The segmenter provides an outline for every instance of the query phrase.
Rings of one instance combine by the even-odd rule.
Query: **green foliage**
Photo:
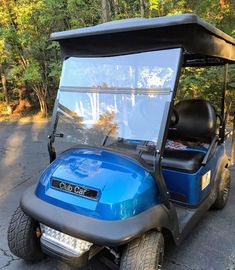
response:
[[[219,109],[221,102],[221,92],[223,88],[223,76],[224,72],[223,67],[208,67],[206,68],[187,68],[183,69],[179,84],[179,89],[177,99],[179,100],[183,99],[200,98],[207,99]]]
[[[189,0],[178,0],[174,1],[168,0],[150,0],[150,8],[152,17],[159,16],[167,16],[175,14],[190,13],[194,13],[200,16],[200,17],[213,24],[222,30],[231,35],[234,30],[234,22],[235,18],[234,5],[234,1],[232,0],[223,1],[215,0],[205,0],[201,1]]]
[[[32,59],[26,67],[22,75],[22,79],[27,82],[37,82],[41,80],[40,66],[38,62]]]
[[[178,0],[174,1],[168,0],[150,0],[150,4],[151,16],[167,16],[175,14],[187,13],[195,13],[210,23],[213,24],[230,35],[235,36],[234,21],[235,21],[234,2],[231,0],[224,1],[214,0],[205,0],[201,1],[187,0]],[[190,98],[203,98],[209,100],[219,109],[221,101],[221,92],[223,88],[223,76],[224,72],[222,67],[218,67],[216,68],[187,68],[183,70],[179,85],[179,91],[177,99]],[[229,81],[228,86],[229,90],[233,89],[235,86],[235,67],[231,65],[229,72]],[[229,91],[229,93],[227,103],[234,102],[235,98],[234,91]]]
[[[39,99],[41,107],[43,102],[51,107],[58,85],[61,70],[60,53],[58,43],[50,41],[50,35],[52,32],[94,25],[101,22],[102,14],[102,9],[101,0],[0,0],[0,62],[3,66],[6,74],[10,97],[15,97],[17,85],[22,82],[27,83],[27,88],[31,95],[34,92]],[[146,17],[162,16],[189,12],[193,12],[224,31],[235,36],[234,22],[235,18],[233,4],[233,0],[218,1],[220,0],[205,0],[201,1],[189,0],[147,0],[144,2],[145,14]],[[198,97],[202,97],[211,100],[217,104],[219,103],[218,97],[221,90],[221,70],[213,69],[185,69],[181,79],[179,97],[183,98]],[[141,14],[141,0],[107,0],[109,4],[111,19],[117,19],[139,17]],[[231,67],[229,73],[230,81],[229,88],[235,89],[235,68]]]

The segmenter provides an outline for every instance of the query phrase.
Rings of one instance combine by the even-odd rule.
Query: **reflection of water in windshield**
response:
[[[93,146],[100,146],[104,144],[110,146],[118,142],[125,140],[130,143],[142,142],[147,141],[156,144],[163,116],[165,104],[169,100],[170,92],[173,88],[175,81],[180,49],[171,49],[162,51],[150,52],[112,57],[81,58],[71,57],[64,62],[59,94],[58,119],[57,131],[64,134],[63,140],[79,144],[85,144]]]

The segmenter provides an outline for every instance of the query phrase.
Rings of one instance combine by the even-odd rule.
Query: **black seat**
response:
[[[208,102],[204,100],[184,100],[175,105],[175,110],[178,116],[178,121],[174,127],[169,130],[169,139],[176,140],[200,142],[211,143],[216,134],[216,113],[214,107]],[[162,166],[166,168],[171,168],[179,170],[190,171],[194,171],[198,170],[201,165],[203,159],[206,153],[197,151],[177,150],[172,150],[166,149],[163,158],[162,162]]]
[[[174,150],[168,150],[168,149],[164,151],[164,156],[162,160],[162,166],[165,168],[173,168],[179,170],[188,171],[192,172],[196,171],[200,168],[201,164],[202,161],[205,155],[205,153],[197,151]]]
[[[216,120],[216,112],[213,106],[207,101],[199,99],[193,99],[191,100],[185,100],[180,102],[175,105],[175,110],[178,115],[178,120],[174,127],[170,128],[168,138],[190,141],[206,142],[209,144],[216,134],[216,127],[217,129]]]

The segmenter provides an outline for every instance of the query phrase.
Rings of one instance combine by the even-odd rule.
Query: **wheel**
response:
[[[213,205],[212,206],[213,209],[215,209],[219,210],[224,208],[227,203],[230,191],[231,185],[231,177],[229,169],[225,168],[225,169],[222,174],[220,180],[218,184],[217,195],[216,199]]]
[[[122,256],[121,261],[120,270],[158,270],[162,269],[164,250],[164,239],[162,233],[154,231],[151,231],[136,239],[127,244]]]
[[[27,261],[32,261],[30,262],[38,261],[44,258],[46,256],[42,252],[40,246],[40,230],[38,222],[32,218],[28,216],[22,211],[21,207],[18,207],[11,219],[8,230],[8,245],[10,250],[14,255]]]

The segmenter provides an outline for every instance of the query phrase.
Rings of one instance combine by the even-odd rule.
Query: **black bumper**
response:
[[[44,253],[57,258],[60,260],[61,260],[72,266],[80,267],[84,267],[87,264],[88,260],[88,252],[87,252],[81,256],[76,256],[64,249],[59,247],[59,246],[51,244],[50,242],[44,241],[41,238],[41,246],[42,250]]]
[[[24,212],[41,223],[74,237],[88,241],[97,245],[106,246],[116,246],[121,245],[154,228],[167,228],[172,231],[171,224],[169,218],[170,214],[166,208],[162,205],[158,205],[152,208],[147,210],[140,214],[124,220],[110,221],[101,220],[74,213],[46,202],[38,198],[35,194],[35,190],[36,186],[31,186],[24,194],[21,200],[21,206]]]

